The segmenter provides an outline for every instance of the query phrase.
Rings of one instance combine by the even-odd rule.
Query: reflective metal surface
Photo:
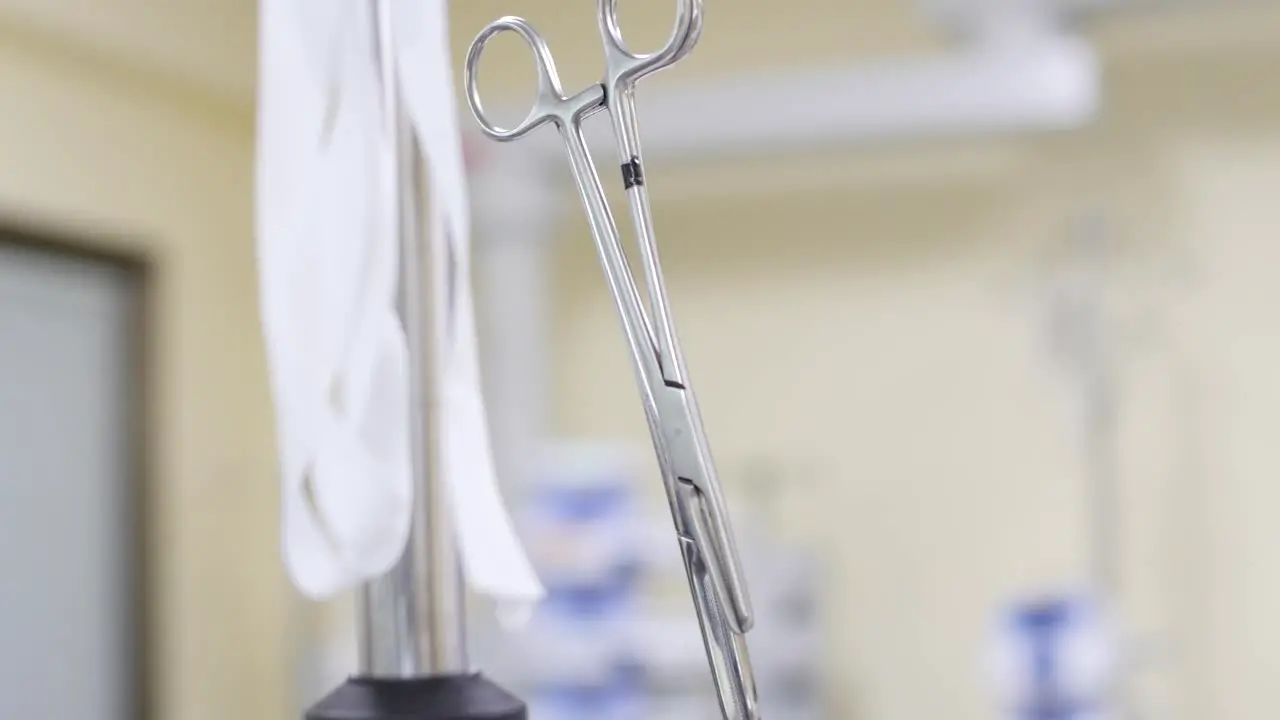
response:
[[[415,503],[410,540],[400,561],[384,576],[367,584],[360,593],[360,673],[371,676],[403,678],[462,673],[470,671],[466,647],[463,584],[451,518],[444,495],[445,489],[434,462],[438,459],[436,434],[428,419],[438,418],[438,373],[433,372],[430,294],[425,285],[428,242],[443,242],[442,238],[428,238],[422,216],[425,203],[424,169],[414,134],[400,101],[394,54],[390,45],[392,0],[377,0],[377,32],[384,114],[397,138],[397,222],[400,252],[399,309],[406,333],[409,352],[412,463],[415,486]]]
[[[625,48],[617,23],[617,0],[599,0],[597,17],[605,49],[606,67],[603,81],[571,96],[565,94],[544,38],[524,19],[505,16],[483,29],[470,46],[465,67],[466,93],[473,112],[485,135],[500,141],[513,141],[548,123],[555,125],[565,144],[573,174],[632,355],[643,404],[671,509],[721,708],[726,718],[758,718],[756,687],[744,636],[753,623],[752,610],[726,507],[670,313],[657,250],[641,154],[634,98],[635,82],[676,62],[692,51],[702,30],[701,0],[679,0],[674,29],[665,47],[653,54],[635,55]],[[488,42],[503,32],[513,32],[527,42],[533,53],[539,85],[534,105],[523,121],[514,128],[500,128],[488,118],[478,92],[479,63]],[[603,109],[611,115],[621,172],[642,257],[649,300],[647,309],[623,250],[616,223],[582,133],[582,121]]]

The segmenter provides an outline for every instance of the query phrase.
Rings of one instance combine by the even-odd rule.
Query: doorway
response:
[[[0,717],[125,719],[146,718],[144,688],[145,621],[142,392],[144,267],[138,262],[66,250],[67,245],[0,229]]]

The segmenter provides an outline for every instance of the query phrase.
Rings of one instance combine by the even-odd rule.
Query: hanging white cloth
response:
[[[283,553],[291,579],[308,597],[323,598],[377,576],[395,564],[407,542],[414,499],[409,443],[408,366],[404,329],[395,307],[398,267],[395,227],[395,148],[381,103],[371,0],[261,0],[257,184],[257,225],[261,311],[275,406],[283,499]],[[465,573],[471,587],[508,607],[529,608],[544,592],[523,551],[498,492],[480,383],[470,277],[468,200],[443,0],[397,0],[393,25],[401,96],[420,141],[430,175],[430,234],[439,238],[430,261],[437,357],[432,359],[444,379],[440,405],[440,468],[451,504]]]

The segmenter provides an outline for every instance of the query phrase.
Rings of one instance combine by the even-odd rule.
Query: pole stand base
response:
[[[523,702],[480,674],[438,676],[416,679],[391,679],[352,677],[306,712],[304,720],[527,720],[527,707]]]

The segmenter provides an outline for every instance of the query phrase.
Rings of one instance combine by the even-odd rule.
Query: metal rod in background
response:
[[[1109,597],[1115,598],[1122,591],[1120,567],[1120,496],[1118,458],[1118,399],[1115,380],[1106,369],[1096,377],[1085,379],[1089,386],[1084,391],[1088,396],[1086,409],[1088,470],[1090,481],[1091,530],[1092,546],[1091,550],[1092,574],[1097,587]]]
[[[362,587],[359,597],[360,675],[381,678],[413,678],[462,674],[470,671],[466,647],[464,595],[458,553],[439,468],[438,434],[431,425],[439,418],[440,376],[436,367],[427,265],[432,256],[429,243],[443,241],[424,232],[425,174],[417,140],[401,101],[392,30],[393,0],[375,0],[375,29],[384,115],[396,135],[396,161],[395,201],[400,259],[398,307],[407,338],[409,361],[411,459],[415,496],[411,535],[401,560],[386,574]]]
[[[1086,287],[1071,321],[1078,326],[1072,334],[1080,346],[1072,349],[1079,378],[1084,430],[1083,437],[1089,510],[1090,570],[1096,588],[1112,599],[1121,593],[1121,499],[1119,461],[1119,387],[1114,329],[1109,322],[1106,287],[1111,280],[1109,260],[1111,238],[1105,215],[1094,212],[1078,218],[1071,242]]]

